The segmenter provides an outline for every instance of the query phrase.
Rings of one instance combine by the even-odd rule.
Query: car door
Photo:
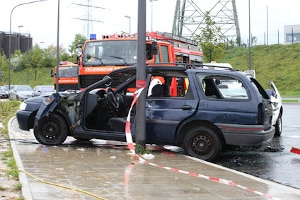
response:
[[[174,92],[170,92],[174,95],[165,95],[167,96],[159,95],[158,96],[148,95],[146,98],[146,134],[147,140],[162,141],[166,140],[170,141],[174,141],[176,137],[176,131],[180,123],[185,119],[192,115],[195,111],[197,107],[198,103],[198,98],[195,98],[195,96],[191,90],[186,90],[188,91],[180,92],[178,91],[176,96]],[[173,81],[176,80],[176,84],[169,84],[171,90],[178,90],[183,86],[179,86],[180,80],[185,78],[180,78],[172,77]],[[152,91],[151,94],[160,93]],[[165,84],[163,80],[161,85]],[[153,89],[157,88],[159,87],[154,86]],[[151,82],[150,84],[152,86]]]
[[[272,125],[274,125],[276,124],[279,117],[281,117],[280,114],[282,106],[282,99],[280,94],[277,88],[273,82],[271,81],[270,80],[270,85],[272,89],[270,89],[266,90],[270,98],[270,100],[272,104],[273,117],[272,118]]]

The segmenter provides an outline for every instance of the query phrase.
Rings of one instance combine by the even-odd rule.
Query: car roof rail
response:
[[[187,64],[186,67],[188,69],[195,69],[199,68],[206,69],[211,69],[222,70],[237,71],[234,69],[230,66],[223,65],[219,64],[217,65],[209,63],[207,64],[208,63],[203,63],[201,64]]]

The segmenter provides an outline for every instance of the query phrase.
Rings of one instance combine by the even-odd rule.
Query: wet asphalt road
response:
[[[263,147],[255,149],[240,149],[228,151],[222,154],[220,159],[213,163],[223,166],[255,176],[264,179],[269,180],[288,186],[298,189],[300,189],[300,155],[292,153],[290,151],[292,147],[300,148],[300,120],[299,116],[300,110],[300,104],[283,104],[284,111],[283,118],[283,131],[281,137],[276,137],[271,141],[263,145]]]
[[[279,199],[300,200],[300,190],[278,184],[241,173],[203,161],[187,157],[177,152],[176,148],[172,147],[173,152],[151,145],[147,146],[154,158],[147,164],[140,163],[135,157],[129,154],[126,143],[102,140],[92,140],[88,142],[81,142],[69,137],[65,143],[59,146],[46,146],[38,143],[31,132],[18,130],[16,119],[12,118],[9,123],[9,131],[15,158],[18,166],[21,171],[20,178],[22,185],[22,192],[26,200],[33,199],[37,200],[78,199],[86,200],[99,199],[137,200],[135,199],[152,200],[182,199],[186,200],[203,199],[207,200],[242,199],[256,200],[261,199]]]
[[[284,104],[283,107],[284,111],[283,118],[283,131],[281,137],[276,137],[271,141],[256,149],[247,149],[231,150],[223,153],[220,159],[214,163],[217,164],[265,179],[269,180],[288,186],[300,189],[300,155],[290,152],[291,148],[294,147],[300,148],[300,120],[299,116],[300,112],[300,104]]]

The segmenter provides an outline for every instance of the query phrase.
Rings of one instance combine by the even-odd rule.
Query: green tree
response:
[[[210,13],[207,11],[205,14],[205,21],[206,25],[204,28],[200,28],[201,31],[199,35],[196,35],[196,40],[200,43],[204,56],[204,62],[208,62],[215,61],[219,60],[223,56],[225,48],[225,45],[223,40],[224,38],[221,33],[220,31],[220,27],[216,27],[215,22],[211,20]]]
[[[19,71],[23,69],[24,67],[22,65],[22,59],[23,55],[20,50],[16,50],[12,56],[11,54],[11,60],[10,65],[11,69],[15,71]]]
[[[3,85],[7,83],[8,79],[8,76],[7,78],[8,74],[7,72],[8,70],[8,61],[3,51],[2,53],[1,51],[0,56],[0,81],[1,85]]]
[[[56,62],[57,46],[51,45],[44,49],[41,49],[37,43],[32,47],[33,48],[22,54],[18,49],[11,57],[11,69],[13,72],[20,71],[25,71],[27,83],[28,83],[34,80],[34,83],[31,85],[36,85],[37,81],[43,76],[41,68],[52,68],[56,66]],[[5,84],[8,80],[8,62],[3,52],[0,55],[0,73],[2,76],[2,81],[0,78],[0,84]],[[76,62],[76,56],[71,57],[61,45],[59,48],[59,61],[65,61]],[[71,48],[74,53],[76,48],[78,44],[82,43],[86,40],[84,36],[77,34],[73,43],[74,48]]]
[[[27,52],[25,54],[22,61],[26,67],[28,71],[28,75],[29,73],[32,78],[33,75],[34,79],[34,85],[36,85],[36,81],[37,79],[40,75],[39,73],[41,68],[44,67],[44,57],[45,55],[44,50],[39,47],[40,46],[36,44],[34,47]]]
[[[51,65],[50,63],[49,67],[52,67],[56,65],[56,59],[57,51],[57,47],[53,45],[49,45],[47,49],[45,49],[45,56],[51,60]],[[70,56],[62,46],[60,46],[59,49],[59,61],[67,61],[70,57]]]
[[[56,56],[57,50],[56,46],[52,45],[48,46],[45,50],[44,48],[44,67],[52,68],[52,67],[56,65]]]
[[[87,39],[86,37],[80,34],[76,34],[75,37],[74,41],[72,43],[69,47],[68,51],[70,52],[72,56],[70,60],[69,58],[69,61],[74,62],[76,61],[76,57],[75,52],[77,47],[82,45]]]

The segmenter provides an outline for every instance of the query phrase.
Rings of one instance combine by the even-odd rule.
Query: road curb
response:
[[[24,172],[25,171],[23,166],[21,158],[19,154],[15,143],[14,138],[12,131],[11,125],[14,119],[15,121],[16,117],[13,117],[9,120],[8,125],[8,133],[10,140],[11,147],[13,152],[14,158],[16,162],[19,172],[19,180],[22,185],[22,194],[25,200],[31,200],[33,199],[32,195],[28,181],[27,176]]]

